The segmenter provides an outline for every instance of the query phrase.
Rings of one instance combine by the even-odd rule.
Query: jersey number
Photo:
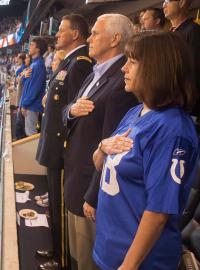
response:
[[[120,191],[119,186],[117,179],[117,175],[115,167],[119,164],[121,160],[127,153],[128,152],[123,152],[123,153],[115,155],[112,159],[109,155],[106,162],[104,166],[101,182],[101,187],[104,192],[112,196],[114,196],[118,194],[119,192]],[[109,177],[109,179],[106,179],[108,170],[110,172]]]

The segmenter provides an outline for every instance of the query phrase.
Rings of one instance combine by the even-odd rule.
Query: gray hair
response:
[[[121,36],[121,40],[119,46],[121,50],[124,50],[125,45],[129,39],[133,36],[134,32],[133,31],[133,25],[131,21],[128,17],[121,14],[116,14],[113,13],[109,14],[104,14],[98,17],[97,20],[97,21],[101,20],[105,20],[106,22],[106,30],[109,34],[113,35],[116,34],[120,34]]]

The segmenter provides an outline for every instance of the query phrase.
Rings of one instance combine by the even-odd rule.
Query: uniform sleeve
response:
[[[144,178],[145,190],[146,188],[147,201],[146,210],[154,212],[158,212],[170,214],[181,214],[185,206],[194,175],[194,170],[197,154],[190,141],[182,137],[174,137],[157,141],[156,140],[147,147],[143,153]]]
[[[22,101],[21,106],[25,108],[29,107],[37,98],[38,94],[43,90],[45,90],[46,74],[45,70],[43,67],[39,66],[34,66],[32,70],[32,72],[27,90],[25,96],[24,96]]]

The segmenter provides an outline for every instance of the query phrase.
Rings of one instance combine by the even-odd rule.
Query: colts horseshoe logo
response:
[[[182,178],[184,174],[185,171],[184,166],[185,161],[184,160],[180,160],[180,161],[177,159],[172,159],[172,165],[170,170],[171,174],[171,175],[173,179],[177,184],[181,184]],[[179,162],[180,172],[180,179],[176,174],[176,168],[178,164]]]

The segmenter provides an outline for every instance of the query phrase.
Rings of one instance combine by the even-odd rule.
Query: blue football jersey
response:
[[[164,213],[169,214],[169,218],[163,231],[160,237],[139,268],[141,270],[176,270],[181,253],[181,237],[179,229],[179,220],[185,206],[194,176],[198,158],[198,139],[193,122],[188,114],[178,107],[169,108],[158,111],[151,110],[141,117],[139,116],[142,109],[142,104],[129,111],[119,125],[113,136],[117,134],[122,134],[130,128],[131,130],[129,137],[133,139],[133,147],[130,151],[114,155],[108,155],[105,161],[102,173],[97,212],[96,223],[96,239],[93,253],[94,259],[101,270],[116,270],[121,264],[133,240],[142,216],[145,210],[160,213]]]

